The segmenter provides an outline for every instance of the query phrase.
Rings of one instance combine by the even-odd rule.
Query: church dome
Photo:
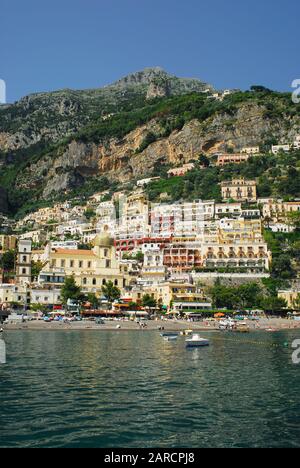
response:
[[[97,236],[93,239],[92,244],[96,247],[109,247],[113,246],[114,242],[113,238],[109,235],[105,233],[103,233],[96,235]]]

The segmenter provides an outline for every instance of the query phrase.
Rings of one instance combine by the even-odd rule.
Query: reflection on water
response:
[[[281,345],[286,341],[290,343],[297,337],[293,332],[271,334],[261,333],[240,336],[231,334],[206,334],[211,340],[211,346],[207,348],[186,350],[183,336],[175,342],[166,342],[156,332],[120,331],[107,332],[87,331],[55,331],[45,332],[18,331],[6,333],[7,353],[7,364],[0,367],[1,406],[0,411],[0,446],[125,447],[187,447],[300,446],[300,367],[292,364],[291,349]]]

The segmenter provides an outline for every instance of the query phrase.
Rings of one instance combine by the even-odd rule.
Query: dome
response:
[[[103,233],[97,235],[96,236],[93,240],[92,243],[95,247],[109,247],[113,246],[114,242],[113,238],[110,235]]]

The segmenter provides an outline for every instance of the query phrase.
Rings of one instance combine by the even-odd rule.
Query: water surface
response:
[[[209,348],[186,350],[183,337],[175,343],[164,342],[157,332],[141,331],[13,331],[4,333],[7,346],[7,364],[0,366],[0,447],[239,447],[300,447],[300,365],[294,365],[291,360],[292,348],[283,346],[284,341],[290,343],[300,335],[295,332],[264,333],[258,332],[245,335],[202,333],[212,340]]]

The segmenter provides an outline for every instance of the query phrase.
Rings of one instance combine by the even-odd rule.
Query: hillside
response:
[[[163,174],[168,167],[177,166],[185,162],[198,160],[200,154],[205,153],[210,159],[216,151],[237,151],[245,146],[260,145],[263,153],[268,153],[272,143],[291,141],[300,133],[300,106],[292,103],[290,94],[273,92],[262,88],[231,94],[221,101],[211,98],[212,87],[200,81],[172,77],[160,69],[147,69],[142,72],[130,75],[109,86],[98,90],[82,91],[61,91],[54,93],[33,95],[0,111],[0,182],[5,198],[7,193],[9,210],[14,213],[20,210],[30,210],[33,205],[49,200],[58,199],[78,192],[85,193],[103,188],[116,188],[119,184],[129,183],[144,176]],[[299,171],[299,163],[295,162],[295,171]],[[285,177],[279,170],[277,177]],[[269,171],[272,167],[267,166],[264,170]],[[206,172],[202,172],[201,177],[206,177]]]

